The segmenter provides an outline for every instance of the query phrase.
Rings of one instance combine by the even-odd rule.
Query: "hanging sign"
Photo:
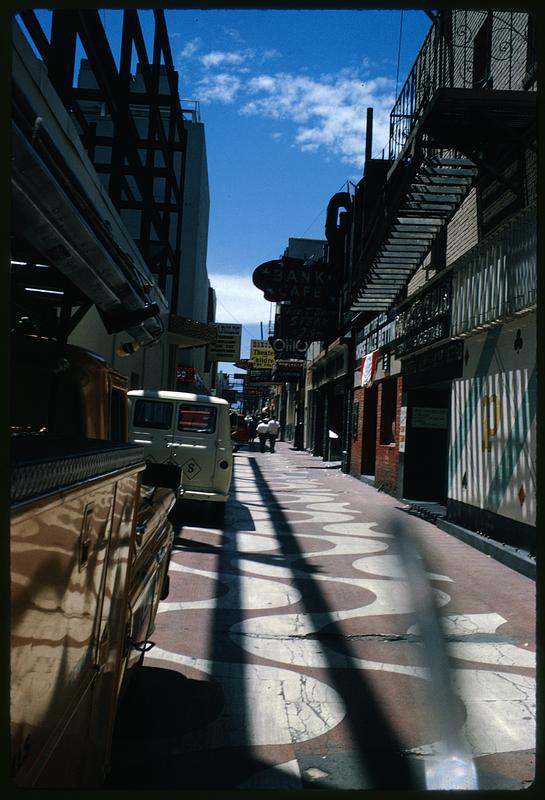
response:
[[[264,293],[265,300],[276,302],[288,300],[294,303],[302,303],[306,305],[315,305],[329,302],[335,294],[336,275],[329,265],[319,262],[310,264],[302,259],[284,257],[275,261],[268,261],[261,264],[254,270],[252,277],[254,285]]]
[[[240,358],[241,342],[241,324],[230,324],[216,323],[215,326],[217,330],[217,340],[208,345],[207,359],[211,361],[217,361],[234,362]]]
[[[361,368],[361,375],[360,386],[368,388],[368,387],[372,386],[376,371],[378,355],[378,350],[376,350],[363,356]]]
[[[268,368],[269,370],[273,366],[275,359],[275,353],[268,340],[260,340],[252,339],[250,345],[250,359],[252,362],[252,367],[259,369]]]

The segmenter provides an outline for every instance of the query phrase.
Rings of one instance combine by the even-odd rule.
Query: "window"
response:
[[[178,425],[178,430],[183,431],[197,433],[214,433],[216,424],[217,409],[212,406],[201,406],[181,404],[179,408]]]
[[[381,399],[380,443],[382,445],[394,444],[395,440],[395,429],[397,398],[397,380],[386,380],[381,383],[382,388]]]
[[[150,428],[165,429],[170,429],[172,417],[172,404],[168,402],[164,402],[151,400],[136,400],[133,425]]]
[[[485,21],[475,36],[473,44],[473,88],[488,89],[492,89],[491,64],[492,42],[492,14],[489,12]]]
[[[537,38],[535,21],[533,14],[528,14],[527,44],[526,65],[526,74],[523,83],[523,88],[528,89],[537,78]]]

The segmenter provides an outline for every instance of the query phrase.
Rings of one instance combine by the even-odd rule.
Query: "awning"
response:
[[[190,348],[205,345],[216,341],[217,335],[217,327],[213,324],[209,324],[176,315],[172,313],[168,315],[166,330],[169,342],[176,345],[181,348]]]

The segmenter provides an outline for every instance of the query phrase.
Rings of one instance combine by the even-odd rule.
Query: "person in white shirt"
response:
[[[280,425],[273,415],[268,423],[268,436],[269,442],[270,452],[275,452],[275,443],[280,429]]]
[[[269,434],[268,419],[264,418],[257,426],[256,430],[260,443],[260,451],[264,454],[267,439]]]

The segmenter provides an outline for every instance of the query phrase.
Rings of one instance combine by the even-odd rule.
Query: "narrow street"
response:
[[[203,509],[186,508],[177,529],[170,571],[170,594],[160,606],[153,643],[123,703],[115,732],[109,788],[244,789],[404,789],[411,785],[411,775],[422,775],[424,760],[433,750],[435,710],[429,704],[420,638],[415,624],[398,539],[391,533],[395,522],[416,538],[423,550],[428,575],[444,619],[465,737],[474,755],[480,789],[520,789],[528,786],[534,778],[535,632],[535,583],[422,519],[405,513],[401,502],[282,442],[274,455],[244,448],[235,455],[235,473],[223,529],[212,528]]]

